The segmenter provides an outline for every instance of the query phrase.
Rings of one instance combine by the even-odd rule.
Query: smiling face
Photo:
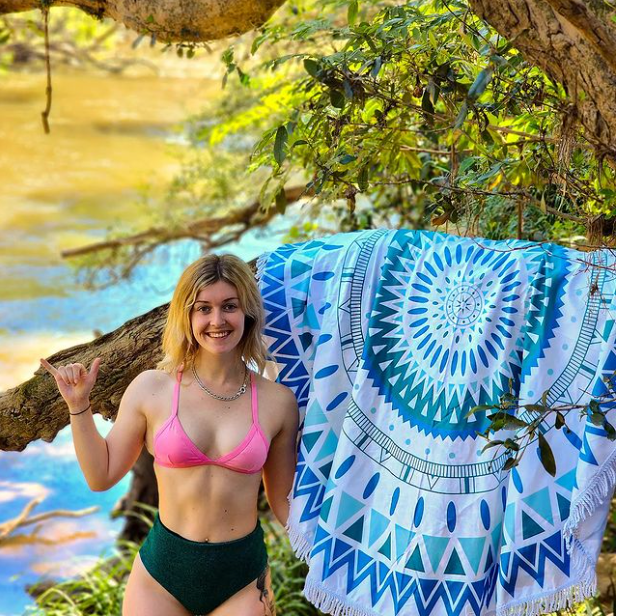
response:
[[[212,354],[219,354],[233,351],[239,344],[243,336],[244,331],[245,315],[240,304],[239,294],[234,286],[221,280],[202,289],[198,294],[191,310],[191,322],[192,332],[201,349]]]

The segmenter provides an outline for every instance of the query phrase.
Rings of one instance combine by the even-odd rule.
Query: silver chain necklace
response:
[[[196,371],[196,368],[194,364],[192,364],[192,372],[195,379],[199,387],[209,395],[214,398],[221,401],[230,401],[235,400],[241,396],[246,391],[249,372],[248,371],[247,366],[245,367],[244,380],[241,386],[237,392],[231,396],[223,396],[215,393],[209,390],[200,379]]]

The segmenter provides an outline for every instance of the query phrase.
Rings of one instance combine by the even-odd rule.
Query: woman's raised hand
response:
[[[72,412],[87,406],[89,403],[89,398],[97,377],[101,360],[100,358],[96,358],[93,362],[89,371],[81,364],[77,363],[61,366],[57,368],[53,367],[45,358],[40,360],[42,366],[46,370],[55,378],[59,391]]]

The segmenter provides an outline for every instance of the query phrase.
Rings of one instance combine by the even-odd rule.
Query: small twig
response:
[[[49,38],[49,6],[43,7],[45,47],[45,55],[47,79],[46,94],[46,107],[42,114],[42,120],[45,133],[49,135],[50,131],[48,118],[51,110],[52,94],[51,69]]]
[[[40,497],[34,499],[26,505],[19,515],[12,519],[0,524],[0,541],[7,536],[17,528],[24,525],[25,521],[30,513],[37,505],[41,503],[43,499]]]
[[[36,515],[23,521],[19,526],[22,527],[40,522],[48,519],[57,517],[74,518],[83,517],[95,513],[101,508],[97,506],[93,506],[91,507],[74,511],[61,509],[57,510],[54,510]]]
[[[239,238],[244,231],[264,225],[278,213],[273,207],[266,213],[262,214],[259,221],[255,217],[259,214],[260,206],[259,200],[247,206],[231,212],[223,216],[206,218],[195,221],[177,229],[161,227],[156,227],[131,236],[99,242],[73,249],[69,249],[61,251],[61,257],[68,258],[105,250],[116,249],[126,246],[135,247],[151,242],[147,250],[151,250],[160,244],[180,239],[191,237],[205,242],[209,241],[220,246],[221,242],[210,237],[220,232],[227,227],[234,225],[243,225],[239,231],[233,232],[232,241]],[[293,203],[306,196],[311,197],[314,192],[302,186],[294,186],[285,189],[285,196],[288,204]]]
[[[60,509],[54,510],[28,517],[31,511],[42,502],[43,498],[39,497],[34,499],[27,504],[19,515],[10,520],[0,523],[0,543],[6,540],[11,533],[20,528],[47,520],[51,518],[62,517],[68,517],[73,518],[82,517],[97,512],[100,508],[95,506],[75,511]]]

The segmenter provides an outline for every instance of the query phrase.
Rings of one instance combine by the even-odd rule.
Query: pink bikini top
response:
[[[252,424],[245,438],[233,451],[214,460],[211,459],[201,452],[188,436],[178,418],[178,412],[182,371],[178,371],[175,387],[171,414],[169,418],[157,432],[154,438],[154,458],[156,463],[162,466],[175,468],[188,467],[200,465],[217,465],[240,473],[251,474],[260,472],[265,463],[269,448],[269,444],[258,422],[257,393],[254,374],[250,372],[251,384]]]

